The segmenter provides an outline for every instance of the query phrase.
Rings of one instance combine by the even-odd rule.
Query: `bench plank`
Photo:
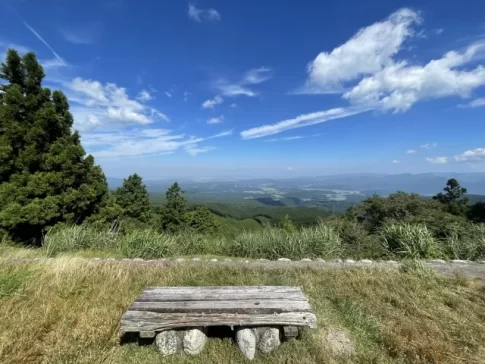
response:
[[[195,300],[191,301],[167,302],[141,302],[137,301],[133,303],[129,310],[132,311],[145,311],[167,313],[188,313],[193,312],[216,313],[263,313],[302,312],[308,312],[312,309],[307,301],[275,300],[237,300],[215,301],[199,301]]]
[[[204,293],[208,294],[212,293],[221,294],[227,293],[228,294],[236,292],[259,293],[303,293],[298,287],[280,286],[237,286],[239,287],[231,286],[196,286],[194,287],[147,287],[143,292],[164,293],[175,293],[180,294],[187,293],[191,294]]]
[[[223,293],[224,294],[214,293],[184,293],[180,294],[174,293],[165,293],[167,294],[148,292],[144,292],[135,300],[138,302],[166,302],[189,301],[220,301],[253,300],[265,300],[269,299],[276,300],[307,301],[305,297],[301,292],[297,293],[259,293],[237,292],[233,292],[229,294]]]
[[[311,328],[317,328],[317,323],[316,316],[312,313],[299,313],[263,314],[203,314],[159,313],[140,311],[128,311],[123,317],[121,321],[121,332],[128,332],[151,331],[161,331],[169,329],[204,326],[245,326],[249,327],[254,326],[307,326]]]

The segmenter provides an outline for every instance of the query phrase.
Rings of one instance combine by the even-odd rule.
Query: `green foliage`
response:
[[[375,259],[384,257],[389,253],[383,246],[377,235],[371,234],[365,229],[363,225],[351,219],[336,217],[332,217],[324,220],[324,223],[337,231],[342,240],[345,256],[351,257],[357,259]]]
[[[469,208],[467,215],[468,219],[474,222],[485,222],[485,202],[477,202]]]
[[[122,186],[115,190],[113,194],[116,204],[120,206],[123,211],[122,214],[125,217],[136,220],[143,223],[149,222],[151,218],[151,209],[149,197],[146,187],[143,183],[141,177],[135,173],[124,180]],[[115,208],[113,205],[111,209]]]
[[[23,285],[33,273],[30,270],[26,269],[22,266],[18,266],[13,269],[4,271],[0,269],[0,299],[9,297],[19,292]]]
[[[192,211],[186,213],[185,220],[188,227],[194,231],[198,233],[212,234],[216,233],[219,229],[219,225],[214,215],[210,211],[207,207],[202,206],[198,206]]]
[[[87,221],[95,224],[102,225],[110,225],[121,220],[124,215],[124,211],[122,207],[117,203],[116,199],[113,194],[114,193],[109,192],[105,197],[100,205],[100,208],[98,213],[88,218]]]
[[[427,263],[421,260],[409,259],[411,260],[405,260],[399,268],[402,273],[411,274],[423,279],[428,279],[435,280],[439,278],[437,272],[427,265]]]
[[[25,241],[32,239],[38,242],[46,227],[54,225],[59,222],[80,223],[97,211],[99,205],[107,191],[106,181],[102,170],[94,164],[94,159],[90,156],[86,157],[77,132],[71,133],[73,120],[67,99],[63,93],[43,88],[41,83],[45,73],[33,53],[28,53],[21,58],[15,50],[9,50],[5,61],[0,68],[0,77],[7,82],[3,86],[0,101],[0,228],[6,231],[15,239]]]
[[[296,231],[296,228],[294,224],[287,214],[281,221],[281,228],[288,233],[292,233]]]
[[[445,256],[454,259],[473,260],[485,257],[485,224],[480,224],[452,225],[448,227],[447,236],[440,242]]]
[[[424,224],[437,236],[442,233],[449,224],[454,223],[466,224],[466,220],[462,217],[456,216],[446,211],[446,206],[435,200],[424,198],[417,194],[410,194],[402,192],[398,192],[386,198],[375,196],[365,200],[361,203],[350,208],[345,217],[351,221],[355,221],[363,225],[365,229],[371,233],[377,233],[384,224],[395,223]]]
[[[383,227],[381,231],[381,236],[383,244],[388,251],[399,256],[407,258],[428,258],[436,256],[438,252],[437,242],[426,226],[422,225],[396,224],[391,224]]]
[[[317,227],[303,228],[297,232],[293,233],[289,233],[281,229],[265,229],[258,232],[245,232],[240,234],[229,243],[227,249],[228,255],[241,257],[275,259],[282,257],[293,259],[297,259],[317,257],[333,257],[338,256],[342,251],[342,243],[338,233],[331,228],[320,223]]]
[[[443,189],[446,193],[438,193],[433,199],[437,200],[446,206],[449,212],[455,215],[463,215],[466,213],[468,202],[468,200],[465,196],[467,192],[467,189],[462,187],[456,179],[453,178],[448,180],[445,188]]]
[[[158,211],[160,215],[160,221],[162,230],[168,232],[176,232],[182,230],[186,225],[186,221],[187,203],[183,195],[183,191],[176,181],[166,192],[166,202],[164,206]]]

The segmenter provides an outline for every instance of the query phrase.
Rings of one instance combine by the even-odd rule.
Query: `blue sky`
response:
[[[441,171],[485,171],[485,4],[482,0],[444,1],[319,1],[315,0],[283,1],[215,0],[184,1],[82,0],[3,0],[0,4],[0,56],[11,46],[22,52],[35,51],[47,74],[45,86],[65,91],[86,151],[93,154],[109,177],[123,177],[136,172],[147,178],[164,177],[225,177],[229,176],[284,177],[333,173],[370,172],[387,173]]]

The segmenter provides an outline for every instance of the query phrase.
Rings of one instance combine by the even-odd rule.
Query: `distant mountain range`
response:
[[[485,173],[453,173],[426,173],[412,174],[408,173],[398,174],[377,174],[367,173],[332,175],[309,177],[301,177],[286,179],[246,179],[242,180],[214,179],[199,180],[183,178],[143,179],[150,192],[164,192],[173,182],[177,181],[185,188],[229,188],[235,185],[246,188],[265,186],[270,186],[288,188],[316,188],[332,190],[350,190],[359,191],[366,195],[376,193],[383,196],[398,191],[412,192],[424,195],[433,195],[441,191],[449,178],[456,178],[462,186],[466,188],[470,194],[485,194]],[[110,188],[120,187],[124,179],[114,178],[108,178]]]

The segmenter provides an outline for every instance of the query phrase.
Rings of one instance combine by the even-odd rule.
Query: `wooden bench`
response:
[[[227,326],[234,330],[263,327],[280,327],[283,338],[290,338],[298,335],[299,327],[317,328],[316,318],[308,301],[300,288],[285,286],[213,286],[211,287],[147,287],[136,300],[122,316],[120,328],[121,334],[135,334],[142,338],[154,338],[157,334],[165,331],[198,329],[205,332],[206,328],[217,326]]]

